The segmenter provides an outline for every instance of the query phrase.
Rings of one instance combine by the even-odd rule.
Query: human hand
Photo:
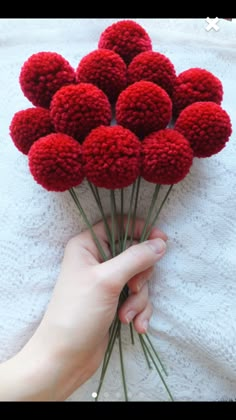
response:
[[[93,240],[90,231],[86,230],[69,241],[66,247],[60,273],[52,297],[42,321],[36,332],[22,351],[23,359],[32,368],[28,376],[31,383],[32,394],[31,399],[56,400],[64,400],[96,371],[102,361],[108,341],[109,329],[116,313],[120,294],[124,285],[128,284],[131,293],[125,302],[119,309],[119,317],[122,322],[127,323],[133,319],[134,327],[140,334],[145,332],[152,313],[152,309],[148,297],[148,287],[147,282],[150,278],[155,264],[165,253],[167,236],[157,228],[153,228],[147,241],[141,244],[136,244],[129,248],[121,254],[105,262],[101,262],[101,257]],[[102,221],[93,227],[100,242],[107,255],[112,257]],[[144,224],[143,220],[137,220],[134,233],[134,240],[139,241]]]

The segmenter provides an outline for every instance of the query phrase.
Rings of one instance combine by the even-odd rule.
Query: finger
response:
[[[76,254],[76,257],[81,264],[95,265],[104,261],[104,259],[95,242],[94,241],[91,231],[88,229],[76,236],[70,239],[68,243],[66,248],[66,252],[69,253]],[[108,238],[107,237],[104,222],[100,221],[101,222],[96,223],[92,228],[108,260],[111,256]],[[134,237],[139,239],[145,223],[145,221],[141,219],[137,219],[135,224]],[[165,241],[168,239],[165,233],[156,228],[153,228],[149,237],[150,239],[161,238]],[[127,217],[124,217],[125,220],[124,225],[125,227],[127,223]],[[108,223],[110,223],[110,219],[108,217]]]
[[[152,277],[154,271],[154,267],[153,266],[149,268],[131,278],[128,283],[129,290],[134,293],[138,293],[142,288],[147,281]]]
[[[109,246],[109,241],[107,237],[105,226],[103,221],[100,221],[93,226],[93,229],[99,240],[106,242]],[[140,218],[136,218],[135,222],[134,229],[133,239],[138,241],[141,237],[143,229],[146,221]],[[162,238],[165,242],[167,239],[167,235],[156,227],[155,227],[151,229],[151,231],[149,237],[151,239],[158,237]],[[128,226],[128,236],[131,234],[132,230],[132,217]],[[125,230],[127,226],[128,221],[128,217],[124,216],[124,220],[123,229]],[[107,220],[108,225],[111,229],[112,222],[111,221],[111,217],[108,217]],[[118,240],[118,233],[116,228],[115,231],[115,240]],[[121,230],[121,225],[120,223],[121,219],[119,215],[118,218],[118,223]],[[91,234],[89,230],[83,233],[86,233],[91,239]]]
[[[126,283],[134,276],[153,266],[164,255],[166,248],[166,242],[159,238],[156,238],[131,247],[126,250],[119,255],[95,267],[97,277],[110,292],[115,294],[119,294]]]
[[[136,315],[144,310],[147,305],[148,301],[148,288],[147,284],[145,284],[139,293],[130,295],[124,303],[119,310],[119,317],[121,321],[122,322],[127,324],[131,322],[136,316]]]
[[[150,302],[148,302],[148,303],[144,310],[135,317],[133,323],[134,327],[137,332],[142,334],[147,332],[148,327],[151,316],[152,316],[153,310],[152,306]]]

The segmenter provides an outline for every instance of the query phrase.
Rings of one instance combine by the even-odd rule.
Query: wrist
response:
[[[24,365],[23,377],[24,376],[23,382],[25,385],[25,396],[31,400],[52,401],[63,401],[88,378],[87,372],[78,362],[78,357],[71,355],[60,343],[56,344],[55,340],[47,339],[47,334],[43,331],[39,330],[35,334],[22,350],[19,354],[19,358],[20,364]]]

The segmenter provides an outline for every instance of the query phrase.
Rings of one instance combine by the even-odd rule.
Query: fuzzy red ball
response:
[[[112,117],[111,106],[107,97],[104,92],[94,85],[89,83],[80,83],[77,85],[66,86],[57,91],[51,102],[50,109],[52,120],[57,131],[65,133],[75,138],[79,141],[82,142],[88,133],[94,128],[100,125],[109,125]]]
[[[197,102],[188,106],[181,112],[175,124],[175,129],[184,135],[189,141],[194,152],[194,156],[201,158],[208,157],[219,152],[224,148],[227,141],[228,141],[232,131],[231,123],[229,115],[223,110],[221,106],[213,102]]]
[[[55,131],[52,123],[50,115],[49,110],[39,107],[30,108],[16,112],[14,115],[10,124],[10,135],[14,143],[18,150],[27,155],[33,143],[39,138],[51,133]]]
[[[21,88],[24,94],[33,105],[49,108],[50,102],[55,92],[63,86],[70,84],[75,83],[75,71],[66,59],[59,54],[54,52],[39,52],[30,56],[26,62],[22,66],[19,78]]]
[[[49,191],[63,192],[80,184],[84,177],[84,173],[82,163],[81,145],[74,139],[66,134],[54,133],[41,138],[33,144],[28,154],[30,171],[36,182]]]
[[[113,51],[106,49],[99,49],[94,51],[83,57],[78,66],[76,72],[76,77],[78,82],[83,82],[95,84],[98,87],[108,96],[109,100],[113,103],[117,98],[120,92],[126,87],[127,83],[127,67],[125,63],[120,56]]]
[[[153,131],[154,131],[166,128],[171,118],[172,108],[172,103],[166,91],[159,86],[152,82],[146,81],[139,81],[127,87],[119,96],[116,105],[116,117],[117,123],[129,129],[141,138]]]
[[[130,20],[123,20],[112,24],[104,30],[100,36],[98,46],[100,48],[110,49],[116,52],[122,57],[126,64],[129,64],[136,55],[144,51],[152,50],[152,43],[150,38],[148,34],[144,28],[139,24],[134,21]]]
[[[193,156],[193,152],[188,141],[178,132],[172,129],[164,129],[150,134],[142,141],[142,159],[141,174],[145,180],[158,184],[175,184],[182,180],[188,173],[192,164]]]
[[[140,80],[145,80],[150,81],[155,83],[164,89],[171,97],[176,79],[176,74],[174,66],[168,57],[160,53],[152,51],[146,51],[136,56],[128,66],[128,83],[130,84],[136,82]]]
[[[198,68],[192,68],[180,73],[177,77],[172,99],[173,101],[174,114],[177,115],[187,106],[195,102],[204,101],[209,101],[214,102],[220,105],[223,97],[223,89],[221,81],[214,75],[206,69]]]
[[[85,173],[88,180],[97,186],[109,189],[123,188],[133,183],[140,174],[140,162],[141,144],[137,137],[129,129],[116,125],[114,126],[101,126],[95,129],[88,135],[83,144],[82,148]]]

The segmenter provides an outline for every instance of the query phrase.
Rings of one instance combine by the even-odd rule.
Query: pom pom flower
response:
[[[187,141],[182,134],[172,129],[165,129],[157,132],[153,132],[144,139],[142,143],[142,160],[141,173],[144,179],[150,182],[158,184],[175,184],[182,180],[188,173],[192,164],[193,156],[193,152],[188,141]]]
[[[84,175],[82,165],[82,160],[81,145],[73,138],[65,134],[57,133],[53,133],[41,138],[33,144],[28,155],[29,161],[29,168],[36,182],[49,191],[53,191],[62,192],[78,185],[82,182]]]
[[[172,107],[172,103],[167,93],[163,89],[152,82],[146,81],[139,81],[127,87],[119,96],[116,105],[116,117],[117,123],[129,129],[141,138],[151,132],[166,128],[171,118]]]
[[[51,120],[49,110],[39,107],[34,108],[30,108],[16,112],[12,119],[10,126],[10,135],[14,143],[18,150],[27,155],[32,145],[37,139],[53,132],[54,128]]]
[[[101,126],[91,131],[91,132],[86,138],[83,144],[83,157],[85,173],[88,180],[97,186],[109,189],[123,188],[133,183],[140,174],[140,164],[141,144],[138,138],[129,130],[121,126],[115,125],[117,126]]]
[[[98,47],[101,48],[110,49],[116,52],[122,57],[126,64],[129,64],[136,55],[142,52],[152,50],[152,44],[151,40],[149,36],[143,27],[134,21],[130,20],[123,20],[118,22],[114,23],[105,29],[102,33],[99,40]]]
[[[64,59],[61,55],[54,52],[41,52],[31,55],[26,62],[22,66],[19,79],[21,88],[24,94],[33,105],[49,108],[50,102],[55,92],[63,86],[70,84],[75,83],[75,72],[67,60]]]
[[[160,53],[152,51],[146,51],[138,55],[133,59],[128,68],[128,83],[130,84],[141,80],[145,80],[150,81],[155,83],[164,89],[171,97],[176,79],[176,74],[174,66],[170,60],[164,55]]]
[[[230,136],[232,131],[230,118],[226,112],[221,106],[213,102],[197,102],[185,108],[180,114],[176,122],[175,129],[185,136],[190,143],[196,157],[202,158],[210,156],[217,153],[223,149]]]
[[[82,142],[88,133],[94,128],[100,125],[109,125],[112,116],[111,111],[111,106],[107,97],[98,87],[89,83],[80,83],[77,85],[66,86],[57,91],[51,102],[50,111],[51,115],[56,131],[68,134],[69,135]]]
[[[108,97],[111,102],[114,102],[121,91],[126,87],[127,83],[127,69],[126,65],[120,56],[113,51],[106,49],[99,49],[94,51],[83,57],[78,66],[76,72],[77,81],[80,82],[92,83],[101,89]]]
[[[220,105],[223,97],[223,89],[221,81],[209,71],[205,69],[199,68],[191,68],[179,74],[177,78],[173,95],[173,102],[174,114],[177,115],[187,106],[195,102],[204,101],[209,101],[214,102]]]

